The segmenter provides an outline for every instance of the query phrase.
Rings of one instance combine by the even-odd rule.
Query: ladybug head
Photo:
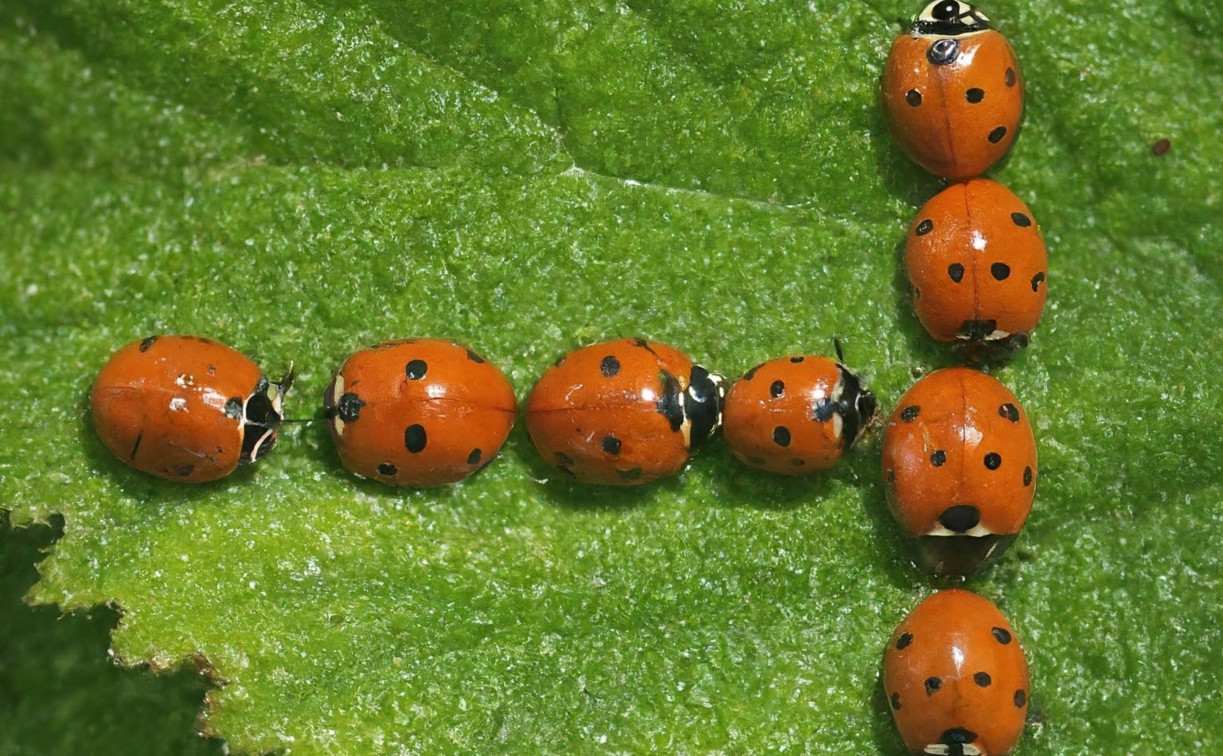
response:
[[[971,4],[957,0],[934,0],[922,10],[913,26],[913,32],[920,35],[955,36],[990,29],[989,19]]]
[[[710,372],[702,366],[694,364],[682,402],[684,420],[688,423],[687,434],[689,448],[694,449],[710,438],[720,427],[722,422],[722,414],[726,391],[725,382],[722,376]]]
[[[251,395],[246,398],[242,411],[243,448],[240,463],[255,462],[274,447],[277,438],[276,429],[283,419],[282,401],[284,395],[290,388],[295,378],[295,372],[291,369],[279,382],[273,383],[261,375]]]

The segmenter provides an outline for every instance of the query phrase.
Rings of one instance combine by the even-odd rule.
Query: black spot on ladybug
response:
[[[622,480],[631,481],[637,480],[642,477],[643,471],[641,467],[635,467],[628,470],[617,470],[617,474]]]
[[[609,434],[603,437],[601,444],[603,451],[612,455],[617,455],[621,452],[622,443],[620,439],[614,435]]]
[[[965,271],[964,265],[960,263],[953,263],[948,266],[948,274],[952,281],[959,284],[963,278]]]
[[[901,706],[900,697],[898,692],[892,692],[890,699],[890,703],[893,710],[900,710]]]
[[[802,363],[806,357],[803,356],[790,356],[790,362],[795,364]]]
[[[758,371],[764,364],[760,364],[753,367],[743,374],[742,380],[749,381],[753,379]]]
[[[913,640],[913,635],[910,633],[903,633],[897,640],[894,647],[898,650],[902,650],[910,645]]]
[[[975,104],[982,102],[986,94],[982,88],[969,88],[965,93],[965,98],[968,103]]]
[[[1008,402],[1003,404],[999,408],[999,415],[1013,423],[1018,422],[1020,417],[1018,409],[1014,404]]]
[[[998,126],[988,134],[987,138],[990,143],[997,144],[1007,135],[1007,128],[1004,126]]]
[[[479,464],[482,458],[482,450],[478,448],[474,448],[469,454],[467,458],[467,465],[475,465]]]
[[[973,675],[973,679],[976,685],[980,687],[987,687],[993,682],[991,677],[987,672],[978,672]]]
[[[1044,272],[1040,272],[1035,274],[1031,280],[1031,285],[1033,292],[1037,292],[1041,283],[1047,278]]]
[[[613,355],[608,355],[601,360],[600,367],[601,373],[606,378],[610,378],[618,375],[621,367],[619,360]]]
[[[1031,466],[1025,466],[1023,474],[1023,484],[1026,488],[1032,484],[1033,476],[1033,472]]]
[[[944,38],[936,41],[928,48],[926,56],[929,62],[937,66],[946,65],[952,63],[958,58],[959,50],[959,46],[957,40]]]
[[[906,423],[914,421],[920,414],[920,405],[910,405],[903,408],[900,413],[901,420]]]
[[[957,533],[963,533],[977,526],[980,521],[980,512],[975,506],[967,505],[954,505],[946,509],[939,517],[939,522],[950,531]]]
[[[915,227],[915,235],[922,236],[930,232],[933,228],[933,224],[932,219],[924,219]]]
[[[1022,212],[1015,212],[1011,214],[1012,221],[1015,225],[1022,228],[1030,227],[1032,224],[1031,218]]]
[[[998,627],[991,628],[991,634],[997,642],[1003,645],[1009,645],[1012,640],[1012,634],[1007,629]]]
[[[791,443],[791,435],[788,429],[783,426],[776,426],[772,433],[772,439],[778,446],[786,447]]]
[[[172,469],[172,473],[180,477],[186,477],[192,474],[196,466],[190,462],[185,464],[177,465]]]
[[[826,422],[836,415],[839,408],[838,404],[828,397],[822,397],[816,404],[813,411],[813,419],[818,422]]]
[[[960,746],[972,743],[978,739],[977,734],[964,728],[953,728],[944,731],[940,739],[940,743],[945,745]],[[956,750],[948,750],[949,754],[959,753],[964,754],[964,748]]]
[[[983,461],[986,468],[990,470],[995,470],[999,468],[1002,463],[1001,456],[995,452],[991,452],[986,454]]]
[[[773,398],[777,398],[783,396],[785,392],[785,386],[784,382],[780,380],[775,380],[770,386],[770,394]]]
[[[942,686],[942,682],[940,678],[936,677],[930,677],[925,680],[924,685],[926,693],[929,696],[940,690]]]
[[[1009,265],[1001,262],[996,262],[991,264],[990,273],[997,281],[1002,281],[1008,278],[1011,272]]]
[[[341,396],[340,400],[335,409],[335,413],[343,422],[351,422],[357,420],[361,409],[365,404],[356,393],[347,392]]]
[[[145,352],[157,341],[158,337],[156,336],[152,336],[144,339],[140,342],[139,349],[140,352]]]
[[[554,456],[558,464],[562,466],[572,466],[573,462],[573,459],[563,452],[556,452]]]
[[[241,398],[237,397],[233,397],[228,399],[224,407],[224,414],[231,419],[238,420],[242,418],[243,412],[243,402]]]
[[[947,456],[945,450],[936,450],[930,457],[931,462],[935,467],[939,467],[946,463]]]
[[[672,375],[666,371],[660,371],[660,379],[663,385],[662,395],[657,399],[655,409],[667,419],[673,432],[679,432],[683,426],[685,415],[681,397],[683,393],[678,380]]]
[[[414,454],[423,451],[427,444],[427,434],[424,427],[419,424],[413,424],[406,428],[404,436],[404,443],[408,451]]]
[[[382,463],[377,466],[376,473],[384,477],[395,477],[398,472],[397,468],[394,464],[388,463]]]
[[[922,94],[916,89],[909,89],[905,95],[905,100],[908,105],[912,107],[917,107],[921,105],[922,101]]]
[[[1022,689],[1017,689],[1013,696],[1013,703],[1018,708],[1023,708],[1027,701],[1027,693]]]
[[[469,360],[473,362],[478,364],[482,364],[486,362],[485,358],[469,348],[466,351],[466,355]]]
[[[143,431],[139,433],[135,442],[129,455],[129,461],[134,460],[142,441],[143,435]]]
[[[411,380],[419,380],[425,377],[428,368],[427,363],[423,360],[415,359],[408,362],[405,369],[407,377]]]
[[[1005,72],[1004,77],[1006,87],[1013,87],[1017,82],[1017,75],[1015,71],[1012,67],[1008,67]]]

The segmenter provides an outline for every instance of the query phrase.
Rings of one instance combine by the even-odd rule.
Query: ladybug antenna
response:
[[[838,362],[844,364],[845,360],[843,354],[842,344],[839,337],[834,336],[833,340]]]
[[[296,379],[297,375],[294,363],[291,362],[289,368],[279,380],[275,382],[282,396],[289,391]]]

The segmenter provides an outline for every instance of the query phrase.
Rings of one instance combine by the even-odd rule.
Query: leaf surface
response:
[[[878,430],[835,472],[809,480],[781,480],[743,468],[715,441],[675,480],[636,491],[589,489],[555,478],[518,428],[494,465],[446,490],[392,491],[344,472],[320,422],[287,425],[275,453],[223,482],[189,489],[136,474],[108,455],[91,428],[85,398],[96,371],[118,346],[154,333],[198,333],[232,344],[273,374],[297,366],[288,414],[315,418],[331,373],[350,351],[389,337],[440,336],[466,341],[507,372],[521,398],[555,357],[590,341],[638,334],[674,344],[729,377],[782,353],[829,353],[835,335],[887,410],[919,374],[957,361],[921,331],[898,262],[907,223],[940,183],[907,162],[884,130],[876,81],[907,3],[296,2],[240,5],[191,0],[17,1],[0,11],[0,210],[0,337],[0,502],[18,525],[62,515],[65,525],[29,596],[71,611],[109,602],[122,613],[112,646],[123,662],[167,669],[205,659],[214,681],[202,725],[239,753],[554,752],[894,752],[899,748],[878,680],[882,647],[898,620],[933,587],[908,566],[880,481]],[[1025,643],[1033,670],[1032,723],[1017,754],[1204,753],[1221,746],[1223,644],[1213,601],[1221,587],[1223,230],[1221,9],[1208,2],[996,3],[983,9],[1016,46],[1028,83],[1028,112],[1012,156],[992,174],[1030,205],[1050,246],[1049,307],[1029,349],[995,371],[1033,416],[1042,460],[1033,518],[1011,554],[970,586],[998,602]]]

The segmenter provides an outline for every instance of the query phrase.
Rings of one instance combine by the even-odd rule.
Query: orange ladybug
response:
[[[716,431],[720,424],[724,391],[721,377],[696,364],[682,352],[664,344],[636,338],[594,344],[571,352],[544,372],[527,400],[525,409],[527,433],[545,461],[584,482],[617,485],[639,485],[679,473],[695,450]]]
[[[1047,294],[1047,249],[1029,208],[1003,185],[984,178],[951,185],[924,204],[908,232],[905,249],[905,263],[919,320],[934,339],[944,342],[964,342],[1010,348],[1025,347],[1044,310]]]
[[[239,465],[259,459],[274,446],[281,415],[281,400],[292,379],[288,375],[279,383],[270,382],[254,362],[226,345],[199,336],[152,336],[130,344],[117,351],[100,370],[89,395],[93,424],[104,445],[121,461],[138,470],[174,481],[200,483],[220,479],[232,473]]]
[[[939,575],[967,575],[999,557],[1016,538],[1031,511],[1037,480],[1037,448],[1027,414],[1014,395],[994,377],[967,368],[955,367],[933,372],[914,384],[901,398],[885,430],[883,442],[883,471],[891,509],[905,531],[918,539],[919,562],[922,567]]]
[[[838,343],[838,360],[816,355],[797,355],[777,358],[754,367],[732,384],[725,399],[722,433],[733,456],[750,466],[783,475],[803,475],[830,468],[859,439],[874,416],[876,405],[874,394],[864,388],[859,378],[842,363]]]
[[[991,601],[969,591],[952,589],[937,592],[920,603],[900,624],[888,643],[883,662],[883,687],[901,737],[911,754],[940,754],[944,756],[996,756],[1010,752],[1022,734],[1028,706],[1029,672],[1024,652],[1009,622]]]
[[[881,102],[889,130],[904,152],[930,173],[953,181],[982,175],[1007,152],[1016,137],[1024,107],[1024,82],[1016,56],[1005,37],[991,28],[988,19],[972,5],[956,0],[937,0],[927,5],[913,24],[893,42],[882,77]]]
[[[502,372],[466,346],[452,340],[413,338],[385,342],[353,354],[342,364],[323,396],[330,432],[344,467],[357,475],[391,485],[418,487],[436,486],[456,482],[489,464],[500,450],[514,424],[518,406],[512,387]]]

